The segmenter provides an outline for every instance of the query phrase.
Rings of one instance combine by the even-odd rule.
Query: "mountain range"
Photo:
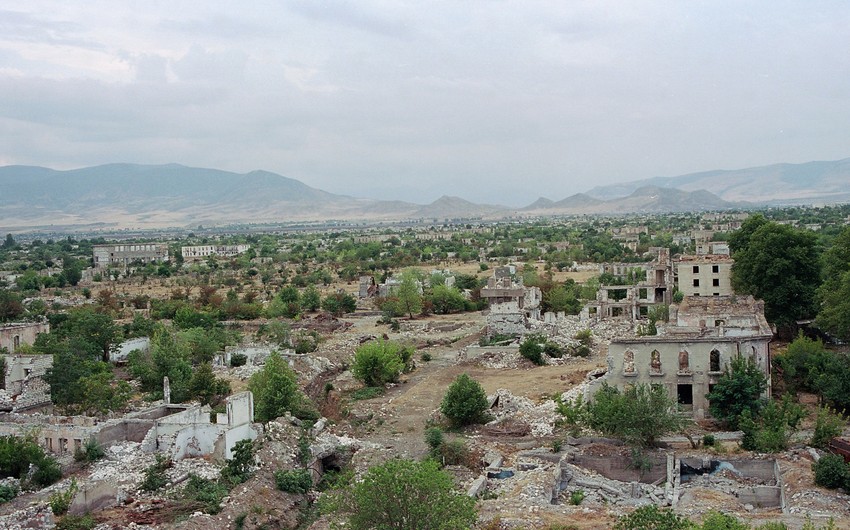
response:
[[[244,223],[334,220],[378,220],[472,218],[493,219],[509,217],[590,214],[656,213],[744,208],[767,203],[822,202],[850,202],[850,158],[839,161],[773,165],[732,171],[719,170],[672,177],[660,177],[595,188],[557,201],[543,197],[521,209],[474,203],[459,197],[444,196],[426,206],[402,201],[384,201],[340,195],[310,187],[295,179],[262,170],[244,174],[172,164],[161,165],[111,164],[64,171],[32,166],[0,166],[0,229],[21,230],[51,226],[55,229],[93,227],[114,228],[149,228]]]

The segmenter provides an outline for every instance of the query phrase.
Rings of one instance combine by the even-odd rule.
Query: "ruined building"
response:
[[[19,349],[22,345],[33,345],[39,333],[48,333],[50,329],[48,323],[32,322],[20,322],[0,325],[0,349],[5,348],[9,353],[13,353]]]
[[[0,381],[0,411],[23,411],[43,408],[51,405],[50,388],[44,377],[48,369],[52,367],[54,356],[45,354],[27,355],[14,354],[1,356],[5,370]]]
[[[720,255],[686,255],[680,257],[677,262],[677,274],[678,290],[688,296],[728,296],[734,294],[731,283],[731,271],[734,260],[728,256]]]
[[[721,296],[699,297],[686,296],[681,304],[670,306],[670,323],[659,326],[658,335],[611,341],[608,353],[608,370],[605,376],[593,384],[589,393],[596,392],[603,381],[620,388],[640,383],[664,386],[670,395],[675,397],[682,408],[691,412],[696,419],[703,419],[708,415],[709,403],[705,396],[723,373],[732,358],[739,354],[753,359],[769,380],[770,362],[768,345],[774,335],[764,316],[764,303],[749,296]],[[769,382],[765,395],[770,396]]]
[[[489,335],[503,334],[508,335],[524,334],[529,329],[528,320],[542,321],[541,309],[542,293],[538,287],[525,287],[521,278],[514,280],[510,273],[510,269],[506,267],[498,267],[488,281],[487,286],[481,289],[480,296],[488,301],[489,307],[489,313],[487,318]]]
[[[125,269],[135,263],[143,264],[165,262],[169,261],[169,253],[167,244],[144,243],[146,244],[117,244],[93,245],[93,260],[95,268],[118,268]]]
[[[671,304],[674,284],[673,264],[668,248],[654,247],[649,250],[655,254],[655,259],[647,263],[633,263],[605,264],[600,267],[600,272],[606,272],[622,279],[630,277],[637,279],[636,283],[625,285],[601,285],[598,291],[596,300],[588,302],[583,310],[582,319],[594,318],[601,319],[622,317],[634,320],[646,316],[649,308],[655,304]]]
[[[250,250],[250,245],[244,244],[237,245],[213,245],[185,246],[181,247],[181,254],[185,262],[188,262],[205,259],[211,256],[218,257],[226,257],[224,258],[235,257]]]

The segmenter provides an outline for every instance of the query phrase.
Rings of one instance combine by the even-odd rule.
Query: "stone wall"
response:
[[[10,353],[14,353],[20,346],[33,344],[40,333],[48,333],[50,329],[48,323],[37,323],[26,322],[22,323],[13,323],[0,325],[0,348],[6,348]]]

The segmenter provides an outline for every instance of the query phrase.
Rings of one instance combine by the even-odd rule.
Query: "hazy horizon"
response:
[[[850,6],[837,0],[813,3],[737,2],[522,2],[408,3],[369,1],[322,4],[304,1],[260,2],[240,6],[227,2],[149,2],[132,6],[96,1],[81,3],[0,1],[0,165],[22,164],[67,169],[121,162],[144,164],[172,163],[244,173],[261,168],[333,193],[427,204],[444,194],[479,202],[523,206],[542,196],[557,200],[602,185],[713,170],[846,158],[850,97]]]

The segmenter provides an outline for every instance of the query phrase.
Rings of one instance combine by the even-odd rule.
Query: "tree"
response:
[[[816,313],[815,294],[820,282],[820,271],[815,234],[772,222],[765,222],[762,216],[754,216],[744,222],[740,232],[730,237],[730,247],[733,251],[732,284],[736,292],[754,296],[765,301],[765,314],[768,320],[782,327],[789,327],[800,319],[810,317]]]
[[[15,240],[11,233],[7,233],[4,242],[2,246],[3,249],[10,250],[14,248],[16,244]]]
[[[409,364],[412,357],[412,351],[396,342],[380,339],[361,345],[356,351],[351,370],[355,377],[367,386],[374,387],[382,386],[387,383],[397,381],[401,372],[409,368]]]
[[[519,352],[522,356],[539,366],[547,364],[542,355],[544,350],[543,345],[545,342],[545,338],[538,334],[534,334],[528,336],[520,345]]]
[[[482,386],[466,374],[460,374],[449,387],[442,401],[440,411],[456,426],[468,425],[481,422],[487,409],[487,396]]]
[[[441,469],[435,461],[414,462],[409,460],[394,459],[369,469],[361,481],[338,493],[331,503],[341,512],[347,514],[350,527],[354,530],[448,530],[472,528],[477,519],[474,499],[454,490],[452,477]]]
[[[63,260],[63,270],[62,274],[69,285],[76,286],[82,277],[82,267],[78,260],[74,259],[67,255]]]
[[[335,316],[340,316],[345,313],[349,313],[355,311],[356,307],[356,300],[350,294],[344,293],[336,293],[327,296],[322,302],[321,307]]]
[[[150,351],[146,353],[136,349],[128,356],[129,371],[135,377],[140,380],[142,389],[158,397],[162,396],[163,388],[163,378],[168,376],[171,394],[171,401],[177,403],[184,402],[190,398],[189,383],[192,377],[192,367],[189,360],[191,356],[188,344],[175,335],[165,330],[160,330],[152,336]]]
[[[267,422],[275,419],[289,412],[298,417],[308,416],[309,408],[305,398],[298,389],[296,375],[277,351],[270,353],[262,370],[252,375],[248,384],[248,389],[253,393],[255,402],[255,416],[258,421]]]
[[[79,407],[82,412],[94,414],[104,414],[114,411],[120,411],[126,408],[132,393],[132,389],[126,381],[116,380],[110,372],[102,371],[81,378],[77,381],[81,388],[82,397]]]
[[[817,317],[817,323],[822,329],[844,341],[850,341],[850,227],[843,230],[833,243],[832,247],[823,254],[823,270],[824,282],[818,290],[818,298],[820,302],[820,307]]]
[[[301,297],[301,304],[304,309],[311,312],[314,312],[318,310],[320,306],[320,296],[319,292],[314,285],[311,284],[306,288]]]
[[[189,393],[192,399],[196,399],[203,405],[208,405],[217,406],[231,391],[230,383],[226,380],[215,376],[210,363],[203,363],[194,370],[192,377],[189,383]]]
[[[105,362],[109,361],[110,353],[117,348],[121,338],[121,330],[109,315],[97,312],[88,306],[71,310],[67,314],[67,318],[57,331],[61,336],[77,337],[96,346],[100,352],[101,360]]]
[[[755,416],[764,405],[763,394],[767,388],[767,378],[753,358],[737,355],[731,362],[731,371],[728,365],[710,393],[705,396],[709,401],[709,411],[716,419],[727,422],[732,428],[737,428],[739,418],[746,410],[751,416]]]
[[[612,436],[639,447],[651,447],[660,436],[680,431],[691,421],[678,414],[676,402],[670,398],[663,386],[657,385],[637,384],[622,391],[603,382],[602,388],[595,393],[591,402],[575,405],[586,409],[575,416],[587,426],[608,436]]]
[[[0,288],[0,322],[5,322],[14,320],[23,314],[25,310],[20,298],[16,293]]]
[[[419,314],[422,310],[422,298],[420,292],[420,283],[415,271],[409,269],[402,272],[402,282],[395,291],[395,295],[398,300],[398,303],[403,312],[408,314],[412,320],[414,313]]]
[[[462,294],[454,287],[448,287],[444,285],[437,285],[432,288],[428,299],[431,303],[434,309],[435,313],[442,314],[448,314],[463,311],[466,305],[466,301]]]

